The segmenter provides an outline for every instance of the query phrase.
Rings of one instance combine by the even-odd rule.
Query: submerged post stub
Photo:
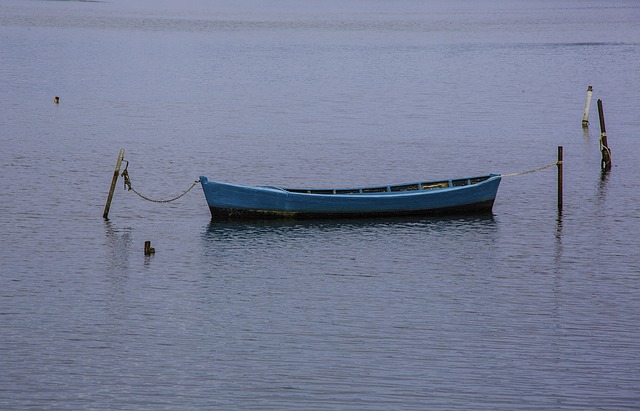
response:
[[[611,155],[611,151],[608,145],[604,115],[602,101],[603,100],[599,99],[597,101],[601,133],[600,142],[600,148],[602,156],[601,165],[601,169],[604,171],[609,171],[612,166]]]
[[[155,248],[151,247],[151,243],[148,239],[144,244],[144,255],[147,256],[151,255],[155,253]]]
[[[584,111],[582,122],[582,127],[586,128],[589,124],[588,117],[589,119],[590,106],[592,98],[592,86],[588,86]]]
[[[124,149],[120,149],[119,155],[116,163],[116,167],[113,175],[111,184],[103,214],[103,219],[108,219],[108,215],[115,188],[120,171],[120,169],[124,156]]]

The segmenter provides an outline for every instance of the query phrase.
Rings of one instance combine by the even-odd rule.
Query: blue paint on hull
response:
[[[421,189],[430,186],[429,182],[412,183],[406,185],[369,188],[325,190],[311,189],[287,189],[276,187],[253,187],[210,181],[203,175],[200,179],[213,219],[274,218],[343,218],[382,217],[404,215],[428,215],[490,212],[497,194],[501,176],[496,174],[486,176],[446,181],[449,187],[441,188]],[[412,187],[407,191],[391,191],[398,187]],[[387,190],[382,192],[367,192],[373,190]],[[351,194],[333,194],[342,192],[351,192]],[[451,186],[455,184],[465,184],[461,186]]]

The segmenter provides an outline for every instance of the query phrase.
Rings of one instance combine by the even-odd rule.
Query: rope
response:
[[[607,135],[603,133],[600,138],[599,141],[600,150],[602,154],[601,167],[603,169],[605,169],[606,164],[607,160],[611,163],[611,151],[609,147],[604,145],[603,142],[603,138]]]
[[[124,179],[124,184],[125,188],[129,191],[133,191],[137,195],[143,199],[151,202],[160,203],[168,203],[179,199],[185,195],[193,189],[200,181],[199,179],[195,181],[191,186],[180,194],[175,197],[168,199],[158,200],[160,199],[153,199],[144,195],[140,193],[132,187],[131,180],[129,174],[127,170],[129,163],[127,160],[123,160],[127,162],[124,171],[120,174]]]
[[[560,161],[556,161],[556,162],[546,165],[542,167],[530,170],[508,174],[503,174],[502,177],[509,177],[518,176],[535,172],[544,170],[545,169],[550,168],[550,167],[562,164],[562,162]]]

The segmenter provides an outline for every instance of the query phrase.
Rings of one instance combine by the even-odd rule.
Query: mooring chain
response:
[[[190,187],[186,190],[177,196],[172,198],[163,200],[153,199],[146,196],[133,189],[128,171],[127,170],[129,163],[127,160],[122,160],[126,162],[125,168],[121,174],[124,179],[124,188],[129,191],[133,191],[137,195],[143,199],[151,202],[160,203],[168,203],[179,199],[185,195],[193,189],[200,181],[199,179],[194,181]]]

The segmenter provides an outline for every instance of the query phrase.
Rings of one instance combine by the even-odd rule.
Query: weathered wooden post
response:
[[[605,123],[603,109],[602,105],[602,101],[598,98],[597,102],[599,114],[600,127],[601,131],[600,144],[601,154],[602,152],[601,169],[604,171],[608,171],[612,168],[611,155],[611,151],[608,145]]]
[[[155,248],[151,247],[151,241],[147,240],[144,244],[144,255],[147,256],[148,256],[155,253]]]
[[[588,127],[589,123],[588,119],[589,117],[590,106],[592,98],[592,86],[588,86],[585,107],[582,122],[582,127],[584,128]]]
[[[557,164],[558,176],[558,211],[562,211],[563,205],[563,146],[558,146],[558,152],[557,150],[558,156]]]
[[[115,170],[113,176],[111,185],[106,204],[104,209],[103,216],[104,219],[108,219],[108,215],[115,188],[120,171],[120,168],[123,160],[124,154],[124,149],[120,149],[119,155],[117,161]]]

